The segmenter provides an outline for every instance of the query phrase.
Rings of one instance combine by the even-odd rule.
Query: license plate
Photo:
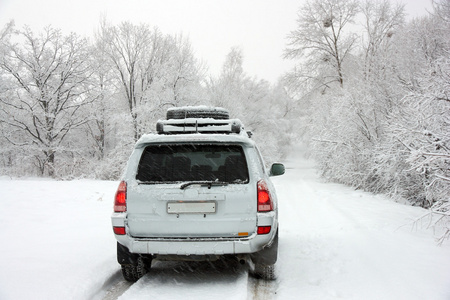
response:
[[[216,211],[216,203],[214,202],[171,202],[167,204],[167,212],[170,214],[195,213],[215,213]]]

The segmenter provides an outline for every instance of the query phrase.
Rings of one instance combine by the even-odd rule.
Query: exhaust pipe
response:
[[[237,258],[239,262],[241,265],[245,265],[247,262],[247,256],[245,255],[238,255]]]

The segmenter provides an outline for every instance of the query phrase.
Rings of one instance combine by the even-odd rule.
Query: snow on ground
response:
[[[234,264],[227,268],[224,262],[197,262],[193,263],[155,262],[152,268],[152,272],[128,288],[111,298],[128,299],[313,299],[398,299],[413,300],[418,299],[450,300],[450,242],[441,247],[435,245],[432,231],[423,229],[412,230],[411,221],[424,213],[423,209],[397,204],[382,196],[373,195],[335,184],[325,183],[318,179],[310,162],[299,159],[286,162],[287,174],[274,178],[279,198],[280,212],[280,239],[279,243],[278,280],[272,283],[260,282],[247,276],[247,267]],[[102,299],[111,294],[114,284],[122,280],[115,256],[115,243],[110,223],[113,196],[118,184],[114,182],[84,180],[67,182],[47,180],[12,180],[0,178],[2,211],[0,218],[0,299]]]
[[[114,182],[90,181],[12,180],[0,180],[1,199],[0,230],[0,299],[88,299],[117,269],[115,258],[115,242],[110,224],[113,197],[118,184]]]
[[[286,164],[291,167],[283,177],[275,178],[280,204],[281,235],[280,233],[279,287],[277,295],[279,299],[403,299],[407,300],[420,299],[450,300],[450,244],[439,248],[435,245],[432,232],[420,230],[412,231],[411,221],[424,214],[425,210],[395,203],[383,196],[377,196],[337,184],[323,183],[316,176],[312,165],[304,161],[294,161]]]

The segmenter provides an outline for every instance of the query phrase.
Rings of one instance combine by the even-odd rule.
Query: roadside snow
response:
[[[154,264],[152,272],[116,296],[120,299],[294,299],[360,299],[450,300],[450,242],[440,247],[435,246],[432,232],[422,229],[412,230],[410,222],[424,213],[423,209],[397,204],[384,197],[357,191],[340,185],[320,182],[310,162],[299,159],[286,162],[287,170],[286,175],[274,178],[279,198],[280,212],[280,231],[278,271],[278,281],[271,283],[262,283],[247,277],[246,267],[235,265],[229,269],[218,263],[178,263],[158,262]],[[11,180],[2,176],[0,183],[2,210],[0,217],[0,240],[0,299],[101,299],[111,291],[113,283],[122,280],[115,256],[115,243],[110,223],[113,195],[119,183],[87,180],[66,182],[46,180]]]
[[[89,299],[117,269],[115,257],[115,242],[110,224],[110,216],[112,208],[112,199],[118,184],[114,182],[90,181],[47,181],[40,180],[0,180],[2,211],[0,218],[0,238],[1,242],[0,253],[0,299]]]
[[[422,209],[395,203],[383,196],[374,195],[336,184],[323,183],[317,178],[311,164],[306,161],[294,161],[286,164],[291,167],[284,177],[275,178],[280,204],[281,233],[280,237],[279,288],[277,295],[279,299],[298,299],[300,294],[303,299],[397,299],[414,300],[425,299],[446,300],[450,299],[450,248],[448,244],[440,248],[435,245],[432,232],[420,230],[412,231],[411,222],[426,211]]]

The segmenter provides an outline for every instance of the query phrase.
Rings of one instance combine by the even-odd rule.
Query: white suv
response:
[[[136,281],[149,270],[153,259],[166,260],[215,260],[226,255],[236,256],[242,263],[249,262],[251,273],[265,279],[274,279],[274,265],[277,259],[278,237],[278,208],[276,194],[269,177],[284,174],[283,164],[273,164],[270,171],[266,170],[258,149],[238,119],[229,119],[227,111],[219,108],[197,107],[181,107],[167,110],[167,120],[157,122],[157,134],[144,135],[136,144],[116,193],[112,223],[117,242],[117,256],[124,278],[129,281]]]

